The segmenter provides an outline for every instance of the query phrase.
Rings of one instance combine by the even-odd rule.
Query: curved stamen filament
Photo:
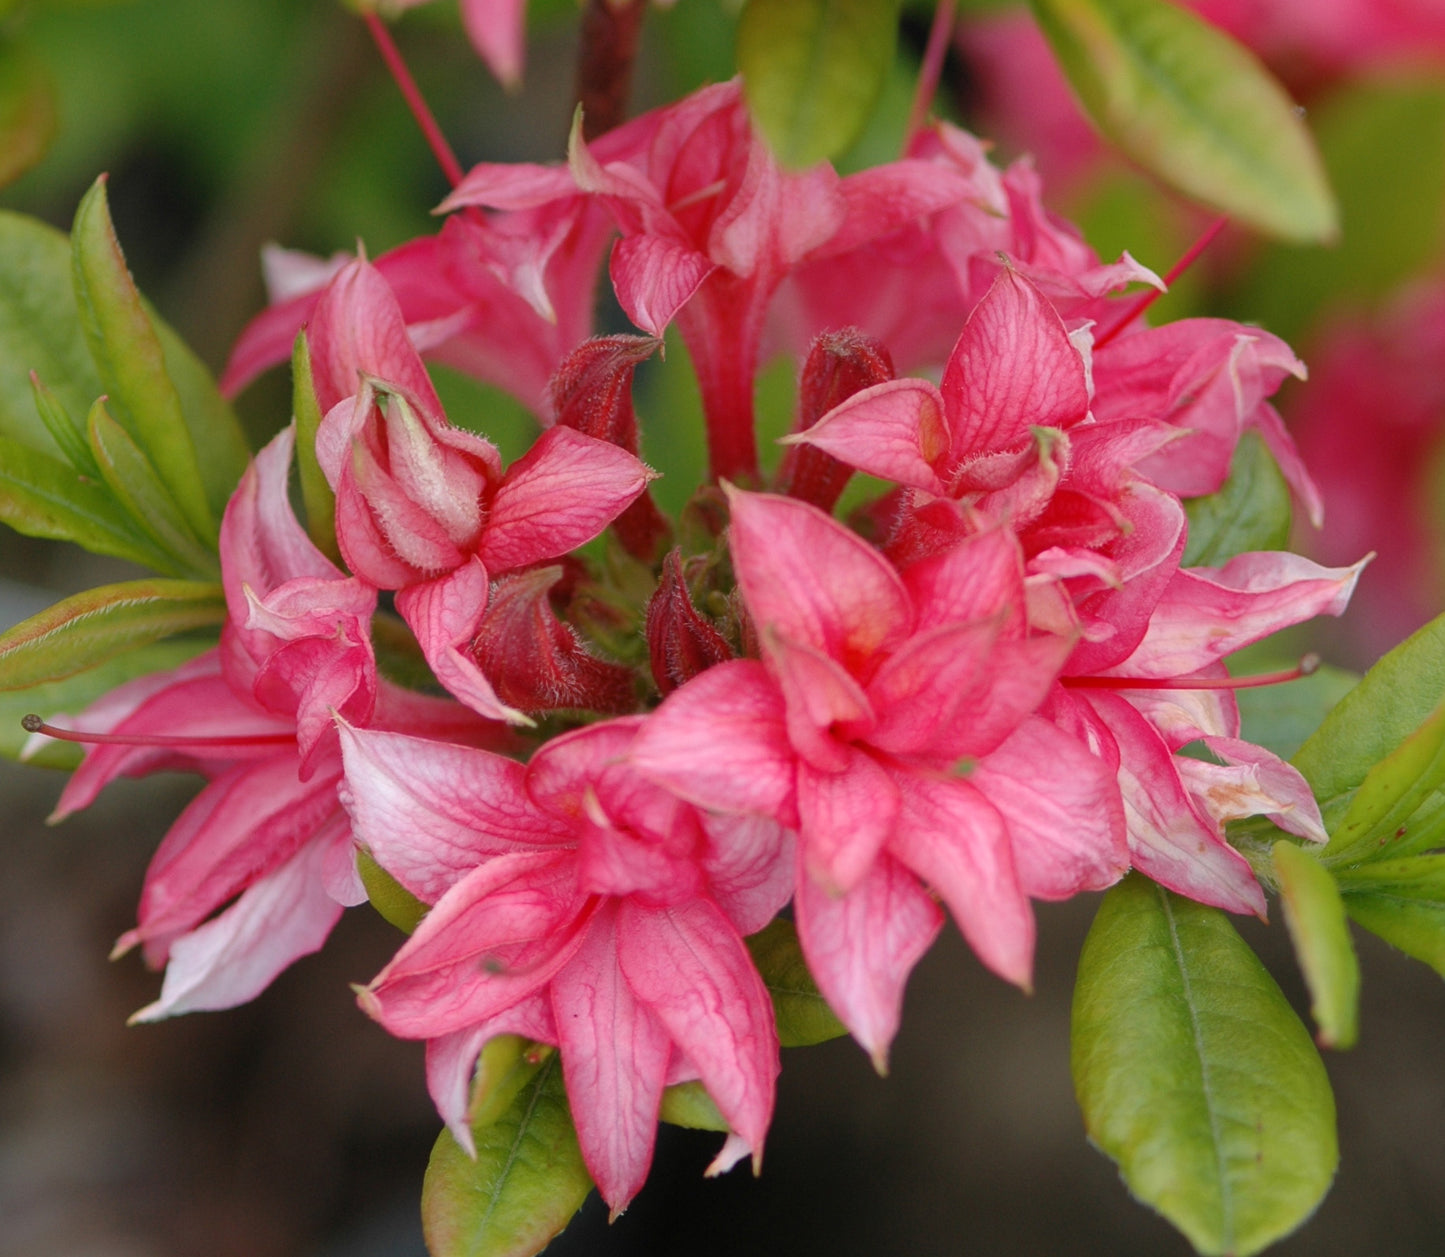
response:
[[[21,725],[28,732],[75,743],[104,745],[171,747],[179,749],[198,749],[219,747],[280,746],[295,744],[296,736],[294,730],[269,734],[203,736],[100,733],[66,729],[48,724],[38,715],[31,713],[22,717]]]
[[[1262,687],[1300,679],[1315,673],[1321,662],[1318,655],[1312,653],[1304,656],[1295,668],[1270,673],[1244,677],[1188,677],[1162,678],[1116,676],[1085,676],[1060,678],[1061,684],[1069,688],[1174,690],[1236,690]]]
[[[1200,256],[1229,222],[1227,215],[1215,219],[1164,276],[1164,289],[1152,289],[1141,296],[1123,311],[1119,318],[1094,340],[1094,349],[1101,348],[1149,309]]]

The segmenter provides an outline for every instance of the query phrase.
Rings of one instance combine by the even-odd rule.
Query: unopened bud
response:
[[[679,550],[674,549],[664,562],[658,587],[647,608],[646,629],[652,674],[660,692],[665,695],[706,669],[734,657],[727,641],[696,609],[691,600],[684,575]]]

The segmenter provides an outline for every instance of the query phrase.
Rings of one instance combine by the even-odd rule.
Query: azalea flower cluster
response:
[[[344,906],[363,900],[359,853],[429,909],[359,1001],[392,1034],[427,1041],[428,1084],[443,1118],[465,1148],[473,1071],[485,1043],[506,1033],[557,1047],[584,1160],[609,1206],[621,1211],[646,1179],[664,1088],[699,1079],[730,1131],[713,1169],[762,1156],[780,1054],[770,996],[743,940],[788,911],[819,991],[881,1070],[897,1029],[907,976],[950,915],[985,966],[1027,989],[1036,935],[1031,902],[1106,888],[1132,868],[1202,903],[1263,915],[1263,892],[1223,824],[1256,813],[1311,841],[1326,839],[1314,799],[1296,770],[1242,738],[1225,657],[1283,626],[1343,609],[1358,574],[1283,553],[1243,553],[1216,569],[1181,566],[1189,529],[1182,499],[1219,490],[1242,431],[1260,434],[1311,516],[1319,499],[1269,398],[1302,365],[1268,332],[1210,318],[1150,328],[1128,286],[1159,282],[1127,255],[1107,265],[1045,209],[1030,165],[996,170],[975,138],[943,123],[920,133],[903,160],[855,174],[784,172],[754,134],[736,84],[720,84],[588,142],[574,134],[566,165],[479,165],[448,198],[443,230],[371,261],[272,258],[285,293],[236,346],[228,388],[287,356],[301,327],[321,423],[298,457],[325,479],[335,517],[297,522],[286,488],[297,441],[288,428],[256,458],[224,515],[220,549],[229,618],[218,648],[180,669],[124,685],[73,722],[103,736],[61,798],[61,815],[87,805],[113,777],[185,766],[209,780],[156,852],[134,929],[121,938],[167,972],[147,1019],[243,1002],[323,940]],[[676,524],[652,503],[630,386],[671,326],[686,344],[701,387],[712,476]],[[423,357],[467,370],[531,405],[542,435],[508,468],[490,442],[445,415]],[[783,351],[799,359],[798,419],[776,474],[760,472],[752,402],[758,362]],[[604,260],[617,301],[643,335],[591,336],[595,285]],[[430,690],[405,688],[377,660],[401,638],[426,665]],[[878,479],[846,518],[838,504],[856,471]]]

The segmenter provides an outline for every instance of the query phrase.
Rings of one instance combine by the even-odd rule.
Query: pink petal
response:
[[[1007,612],[999,627],[1020,620],[1023,610],[1023,558],[1016,535],[1008,528],[996,526],[984,530],[938,554],[908,566],[902,577],[915,605],[918,632],[940,625],[998,616]]]
[[[889,562],[861,538],[809,504],[788,498],[729,490],[728,497],[732,513],[729,539],[738,582],[758,629],[773,629],[781,636],[827,654],[856,675],[876,654],[906,637],[912,629],[912,608],[901,580]]]
[[[774,817],[786,824],[794,812],[796,756],[787,736],[783,695],[759,662],[740,660],[716,665],[679,687],[647,720],[629,755],[634,768],[697,804],[730,813],[746,813]]]
[[[914,636],[879,668],[868,688],[868,699],[880,718],[865,736],[869,744],[892,754],[926,754],[938,747],[940,737],[962,714],[971,720],[975,713],[971,703],[966,713],[959,712],[981,667],[987,666],[998,632],[997,619],[947,625]]]
[[[862,732],[872,728],[875,714],[866,694],[841,665],[821,652],[787,640],[779,634],[765,629],[762,635],[766,653],[786,701],[786,720],[789,738],[799,757],[827,773],[841,771],[849,761],[846,740],[834,736],[835,725]]]
[[[250,884],[237,901],[216,917],[172,942],[160,998],[133,1015],[131,1022],[149,1022],[191,1011],[231,1008],[255,997],[294,960],[319,950],[343,910],[326,892],[321,864],[327,853],[327,843],[310,843],[277,869]]]
[[[921,379],[890,380],[863,390],[841,403],[806,431],[784,439],[784,443],[801,444],[818,448],[845,464],[882,478],[940,495],[946,490],[935,469],[946,461],[951,441],[943,414],[943,398],[933,385]]]
[[[1105,889],[1127,873],[1130,862],[1122,805],[1115,773],[1080,742],[1043,719],[1031,716],[995,751],[981,760],[967,778],[1005,818],[1021,889],[1032,898],[1063,899],[1080,892]]]
[[[702,822],[709,841],[702,863],[707,874],[711,896],[741,935],[750,935],[765,927],[791,898],[794,878],[794,835],[769,818],[705,815]]]
[[[520,83],[523,65],[525,0],[462,0],[461,9],[464,26],[475,48],[503,85],[510,88]]]
[[[615,1215],[625,1209],[644,1182],[650,1165],[671,1044],[668,1030],[646,1000],[636,995],[619,961],[630,926],[619,911],[604,909],[593,919],[584,942],[552,982],[551,995],[569,1101],[583,1156],[602,1196]]]
[[[460,183],[438,206],[438,212],[448,212],[471,205],[507,210],[530,209],[570,197],[579,196],[576,183],[566,165],[546,165],[530,163],[496,163],[482,162],[471,168]]]
[[[974,453],[1012,448],[1027,439],[1030,427],[1068,428],[1080,421],[1089,409],[1089,396],[1083,361],[1054,309],[1033,284],[1007,267],[971,314],[945,370],[941,389],[952,438],[951,463],[956,467]]]
[[[1000,814],[969,781],[899,773],[902,807],[890,852],[941,895],[964,936],[984,964],[1005,979],[1026,989],[1030,988],[1035,929],[1032,911],[1019,883],[1007,828]]]
[[[802,852],[807,873],[832,895],[842,895],[852,890],[868,874],[878,855],[893,834],[899,806],[898,791],[888,773],[863,752],[850,746],[844,770],[823,773],[803,761],[798,767],[798,805]]]
[[[546,986],[581,945],[592,916],[578,910],[572,852],[503,854],[480,865],[454,884],[433,907],[393,959],[359,996],[363,1009],[393,1034],[405,1038],[435,1038],[490,1019]]]
[[[461,648],[473,639],[488,601],[489,576],[482,562],[474,557],[455,571],[426,584],[412,585],[396,594],[395,606],[412,630],[432,671],[449,692],[486,718],[521,724],[532,723],[525,714],[502,703],[484,674]]]
[[[633,899],[621,904],[618,914],[618,962],[638,1000],[649,1008],[690,1061],[733,1132],[746,1142],[757,1164],[772,1114],[779,1055],[771,1000],[740,937],[714,903],[701,897],[664,910],[647,909]]]
[[[356,729],[342,721],[339,726],[346,777],[343,795],[358,840],[382,866],[415,895],[430,905],[488,856],[572,841],[572,829],[534,805],[524,787],[525,767],[515,760],[489,752],[393,733]]]
[[[1178,759],[1182,780],[1216,820],[1226,821],[1264,813],[1282,829],[1322,844],[1329,838],[1310,787],[1298,770],[1264,748],[1235,738],[1204,737],[1205,746],[1225,760],[1228,768],[1197,760]]]
[[[943,924],[943,914],[912,873],[885,853],[849,895],[832,897],[800,869],[794,903],[795,918],[805,958],[822,994],[855,1038],[870,1055],[880,1072],[886,1072],[888,1050],[900,1023],[904,986],[910,971],[932,944]]]
[[[636,457],[621,448],[565,427],[555,427],[543,433],[528,453],[509,468],[492,501],[478,554],[491,572],[500,573],[563,555],[595,537],[641,493],[653,475]]]
[[[619,302],[633,323],[653,336],[661,336],[675,316],[717,267],[706,255],[686,243],[661,236],[635,235],[623,238],[614,245],[609,266],[609,273]]]

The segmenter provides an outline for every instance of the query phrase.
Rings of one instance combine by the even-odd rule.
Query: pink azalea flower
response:
[[[1025,633],[1022,556],[1009,533],[994,528],[900,575],[876,550],[813,507],[796,500],[732,491],[730,545],[741,592],[763,643],[763,658],[715,665],[675,691],[648,721],[631,755],[640,770],[702,806],[775,818],[800,832],[795,914],[805,955],[824,995],[881,1067],[898,1022],[904,980],[938,930],[942,917],[924,885],[939,893],[984,964],[1022,986],[1030,980],[1034,928],[1028,897],[1058,898],[1111,884],[1127,867],[1122,811],[1111,771],[1078,741],[1034,714],[1072,646],[1072,637]]]
[[[487,752],[342,727],[347,802],[358,837],[378,861],[431,909],[409,941],[361,995],[362,1006],[395,1035],[428,1039],[428,1084],[448,1125],[463,1147],[473,1147],[466,1117],[471,1073],[483,1044],[496,1034],[515,1033],[558,1046],[583,1157],[614,1215],[626,1207],[646,1178],[664,1086],[700,1078],[732,1130],[714,1171],[749,1153],[758,1164],[773,1105],[779,1051],[770,1001],[741,937],[764,926],[785,902],[790,888],[789,839],[775,823],[710,817],[637,775],[623,760],[644,720],[633,718],[593,725],[547,742],[527,766]]]
[[[487,611],[490,585],[494,577],[558,558],[597,535],[643,491],[652,474],[632,453],[563,425],[546,430],[529,452],[505,471],[491,442],[449,424],[427,373],[406,335],[401,309],[376,269],[355,261],[334,279],[315,312],[310,343],[318,397],[328,410],[317,435],[317,459],[336,493],[337,538],[350,569],[380,588],[399,590],[396,605],[415,633],[430,666],[450,691],[486,717],[525,722],[526,716],[500,699],[471,651]],[[527,688],[543,693],[547,685],[532,677]]]
[[[229,616],[220,647],[170,673],[142,677],[114,691],[78,717],[80,727],[111,740],[91,748],[59,799],[56,820],[88,805],[111,779],[177,768],[200,772],[211,780],[167,833],[148,870],[136,926],[117,943],[117,955],[140,943],[150,964],[167,967],[161,997],[135,1016],[149,1021],[185,1011],[230,1007],[254,997],[290,962],[319,948],[344,907],[366,898],[354,869],[349,825],[335,795],[342,764],[330,712],[343,710],[354,720],[462,736],[482,723],[463,709],[397,690],[377,678],[369,638],[376,590],[339,572],[316,550],[292,515],[285,492],[292,437],[288,428],[257,457],[227,508],[219,538]]]

